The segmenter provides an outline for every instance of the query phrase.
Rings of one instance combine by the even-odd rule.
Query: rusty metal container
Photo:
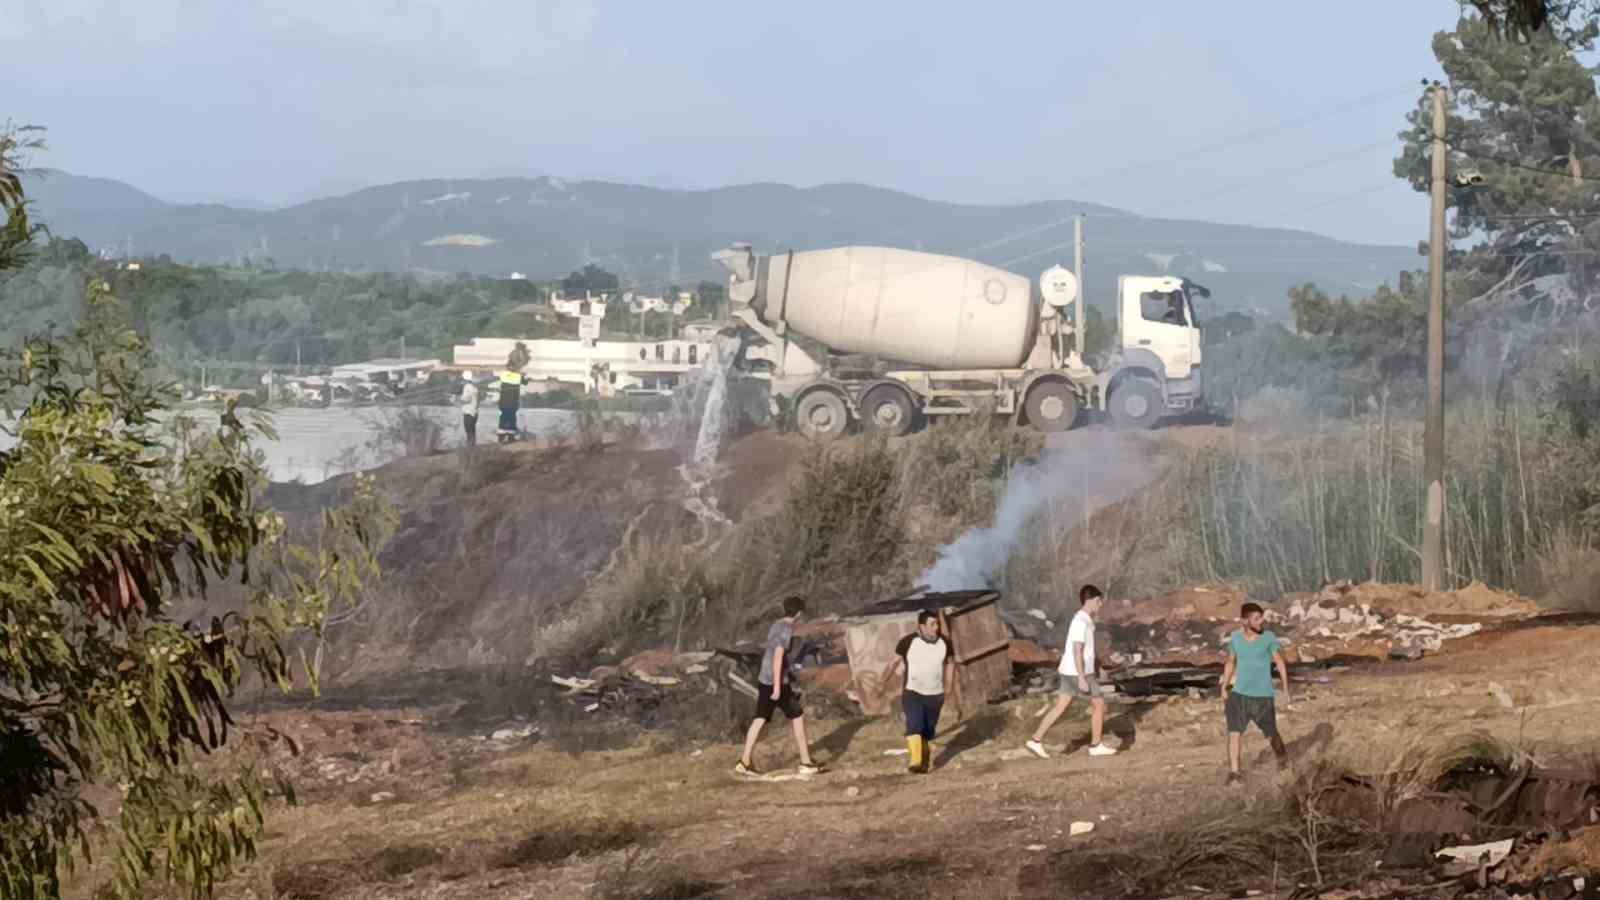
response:
[[[1001,594],[990,590],[949,592],[920,592],[871,605],[842,618],[853,689],[865,714],[878,716],[893,709],[901,693],[899,685],[880,685],[880,676],[894,657],[895,646],[902,637],[915,632],[918,612],[927,608],[939,613],[941,632],[948,638],[955,654],[962,699],[968,708],[1008,696],[1012,680],[1008,632],[1000,617],[997,604]]]

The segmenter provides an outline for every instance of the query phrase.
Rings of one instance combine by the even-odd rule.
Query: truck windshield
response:
[[[1198,327],[1200,324],[1196,311],[1195,298],[1200,295],[1193,291],[1185,291],[1185,304],[1190,326]]]
[[[1180,290],[1143,292],[1140,297],[1142,317],[1149,321],[1172,325],[1188,325],[1186,308],[1189,304],[1184,292]]]

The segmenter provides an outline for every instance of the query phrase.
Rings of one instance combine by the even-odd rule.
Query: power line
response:
[[[1209,193],[1195,195],[1174,206],[1186,206],[1198,201],[1237,191],[1244,187],[1252,186],[1265,180],[1312,170],[1339,161],[1397,143],[1399,138],[1390,137],[1340,151],[1316,160],[1263,173],[1251,178],[1231,183]]]
[[[1487,152],[1469,149],[1462,146],[1454,138],[1447,138],[1443,140],[1447,147],[1473,160],[1492,162],[1509,167],[1531,172],[1578,181],[1593,182],[1600,182],[1600,177],[1573,173],[1569,170],[1565,171],[1547,168],[1527,163],[1521,160],[1495,155]],[[1422,139],[1431,141],[1433,137],[1431,129],[1421,129]]]
[[[1292,129],[1324,119],[1335,113],[1370,105],[1413,90],[1414,86],[1409,83],[1402,87],[1384,89],[1359,96],[1307,116],[1282,120],[1271,125],[1235,134],[1227,140],[1199,147],[1186,147],[1182,153],[1162,159],[1135,163],[1066,181],[1063,186],[1081,184],[1116,175],[1158,167],[1190,159],[1196,156],[1232,148],[1262,135]],[[975,246],[964,252],[975,254],[1071,223],[1075,219],[1076,215],[1040,224]]]

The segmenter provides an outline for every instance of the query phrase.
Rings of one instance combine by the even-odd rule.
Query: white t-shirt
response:
[[[1080,609],[1071,620],[1065,649],[1058,670],[1061,674],[1071,676],[1095,674],[1095,644],[1093,620],[1087,611]],[[1084,643],[1083,654],[1086,672],[1078,673],[1072,645],[1076,642]]]
[[[461,409],[463,414],[474,416],[478,414],[479,408],[479,392],[475,384],[469,381],[463,385],[461,397]]]
[[[944,665],[950,654],[949,644],[941,637],[931,642],[924,640],[917,634],[913,633],[902,638],[895,651],[905,662],[906,678],[902,689],[927,696],[935,696],[944,694]]]

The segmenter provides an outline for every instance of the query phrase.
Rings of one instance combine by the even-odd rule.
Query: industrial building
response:
[[[651,341],[629,341],[538,339],[520,341],[530,354],[530,362],[523,369],[531,393],[543,386],[558,386],[580,393],[589,393],[598,375],[600,396],[623,394],[672,394],[687,372],[700,368],[714,353],[711,332],[699,329],[683,338]],[[503,369],[518,340],[513,338],[480,337],[452,349],[455,368],[491,372]]]

